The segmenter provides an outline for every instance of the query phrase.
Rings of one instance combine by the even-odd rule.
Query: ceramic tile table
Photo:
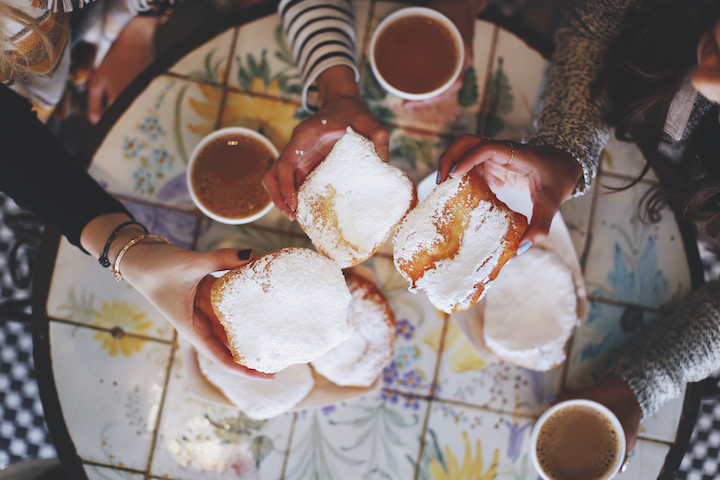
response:
[[[388,245],[367,262],[398,315],[395,356],[383,373],[383,389],[373,394],[325,407],[285,414],[267,421],[252,421],[235,409],[203,401],[189,392],[175,331],[151,305],[124,283],[118,283],[93,260],[54,234],[47,233],[35,287],[35,349],[40,388],[49,423],[62,462],[80,479],[353,479],[370,478],[438,480],[460,478],[536,479],[528,454],[530,425],[547,406],[542,400],[564,388],[589,385],[600,377],[621,347],[626,346],[690,291],[691,277],[681,231],[670,213],[654,226],[639,222],[635,206],[653,178],[619,194],[605,195],[605,186],[623,185],[640,169],[641,157],[633,146],[611,142],[604,154],[601,173],[591,193],[568,202],[562,209],[589,287],[591,310],[572,340],[566,365],[545,374],[483,360],[463,337],[452,317],[435,310],[423,294],[412,295],[394,267]],[[189,248],[250,247],[260,254],[288,246],[312,246],[301,230],[274,210],[260,221],[242,227],[213,223],[193,208],[184,182],[188,154],[203,136],[219,127],[238,125],[262,131],[280,150],[305,115],[300,106],[298,78],[276,14],[262,6],[226,30],[202,36],[155,65],[122,96],[102,124],[97,141],[91,144],[91,174],[153,231]],[[475,56],[462,90],[451,99],[426,109],[411,109],[380,89],[366,63],[368,38],[376,23],[400,5],[356,0],[362,91],[368,106],[391,131],[390,161],[418,181],[434,170],[437,157],[459,132],[519,140],[531,131],[546,60],[512,34],[482,20],[476,21]],[[643,425],[632,466],[622,479],[636,480],[670,476],[679,465],[693,422],[697,392],[689,387],[686,398],[672,402]]]

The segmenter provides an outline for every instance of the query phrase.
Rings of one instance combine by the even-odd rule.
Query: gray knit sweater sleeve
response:
[[[554,147],[572,154],[579,162],[583,170],[583,175],[576,188],[575,194],[585,193],[595,175],[599,157],[609,137],[609,129],[605,121],[608,104],[607,90],[602,88],[594,93],[594,85],[602,69],[604,59],[612,39],[624,28],[627,12],[644,0],[580,0],[567,14],[564,26],[558,29],[555,37],[556,49],[549,68],[546,87],[541,97],[543,108],[536,122],[538,131],[526,141],[529,145]]]
[[[667,401],[681,395],[683,386],[687,383],[702,380],[720,367],[720,281],[716,280],[702,285],[671,314],[643,334],[641,338],[621,355],[612,366],[609,373],[613,373],[621,377],[630,387],[635,394],[642,409],[644,418],[653,414]]]

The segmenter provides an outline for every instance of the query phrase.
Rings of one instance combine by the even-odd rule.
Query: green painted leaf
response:
[[[364,71],[365,72],[361,80],[361,94],[366,103],[368,102],[384,100],[387,95],[387,93],[376,80],[372,72],[370,64],[366,63]]]
[[[175,138],[176,147],[179,153],[184,165],[187,165],[189,160],[188,157],[183,140],[181,116],[181,109],[184,96],[189,87],[188,85],[182,87],[178,94],[174,108],[174,114],[173,131]]]
[[[259,436],[254,438],[250,447],[251,452],[257,468],[259,468],[261,463],[273,449],[273,444],[272,440],[268,437],[264,435]]]
[[[474,66],[471,65],[466,71],[463,78],[463,84],[458,95],[458,104],[463,107],[468,107],[478,102],[479,96],[478,92],[477,75]]]
[[[488,87],[488,104],[486,117],[482,135],[492,137],[504,129],[506,125],[502,116],[511,112],[512,110],[514,98],[512,93],[512,89],[507,76],[503,69],[503,58],[499,56],[497,69],[492,75]]]
[[[294,59],[292,53],[289,48],[284,38],[283,25],[279,24],[276,28],[274,34],[275,40],[279,50],[275,52],[275,56],[282,61],[287,64],[294,67],[295,65]]]

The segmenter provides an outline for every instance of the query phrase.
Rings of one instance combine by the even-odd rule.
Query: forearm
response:
[[[344,65],[339,65],[330,68],[322,72],[317,78],[318,94],[318,107],[326,106],[342,98],[347,98],[360,99],[360,93],[358,85],[355,79],[354,71]]]
[[[657,324],[642,333],[642,337],[618,358],[613,365],[609,372],[621,377],[634,392],[643,411],[643,416],[647,417],[653,414],[667,401],[680,395],[685,384],[702,380],[720,367],[720,281],[715,281],[703,285],[686,300],[678,306],[674,312]]]
[[[542,95],[543,108],[536,121],[538,131],[528,139],[528,144],[536,146],[549,146],[563,150],[574,156],[583,170],[583,178],[577,187],[576,193],[585,193],[595,175],[600,155],[608,140],[610,131],[606,123],[609,100],[606,88],[597,85],[611,42],[625,26],[625,18],[629,10],[644,0],[586,0],[573,8],[568,14],[566,24],[557,31],[555,39],[556,49],[549,68],[546,86]]]
[[[80,236],[85,225],[93,219],[105,213],[127,212],[123,205],[102,189],[37,119],[31,111],[29,103],[4,86],[0,86],[0,141],[4,147],[0,156],[0,190],[15,200],[18,204],[57,228],[75,245],[80,245]]]

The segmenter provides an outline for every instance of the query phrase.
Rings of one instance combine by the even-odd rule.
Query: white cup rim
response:
[[[623,463],[625,458],[626,442],[624,431],[620,422],[613,412],[600,403],[585,399],[575,399],[561,402],[546,410],[538,419],[533,427],[530,438],[530,443],[532,462],[538,474],[545,480],[553,480],[542,470],[537,457],[536,445],[540,429],[547,419],[554,413],[563,408],[575,405],[581,405],[590,407],[599,411],[609,419],[617,432],[619,437],[619,453],[613,466],[609,471],[608,475],[601,480],[608,480],[612,478],[617,474]]]
[[[464,54],[464,43],[459,31],[453,22],[447,17],[436,10],[424,7],[408,7],[397,11],[391,14],[382,21],[375,29],[371,38],[369,49],[369,53],[371,68],[375,77],[384,89],[390,93],[400,98],[408,100],[423,100],[432,98],[444,92],[459,78],[465,61]],[[430,92],[417,94],[404,92],[394,87],[387,82],[378,71],[375,60],[375,45],[380,33],[391,23],[401,17],[410,16],[412,15],[423,15],[441,21],[451,32],[457,43],[459,51],[459,60],[454,72],[450,79],[440,87]]]
[[[201,150],[209,143],[219,137],[226,135],[246,135],[252,137],[267,146],[277,159],[279,155],[277,148],[264,136],[253,130],[242,127],[228,127],[214,131],[202,139],[193,150],[188,162],[186,173],[187,185],[189,193],[196,207],[204,213],[208,217],[218,222],[226,224],[235,225],[250,223],[260,218],[266,214],[272,209],[274,205],[272,201],[261,211],[249,217],[237,218],[226,218],[216,214],[206,208],[197,197],[192,186],[192,168]]]

